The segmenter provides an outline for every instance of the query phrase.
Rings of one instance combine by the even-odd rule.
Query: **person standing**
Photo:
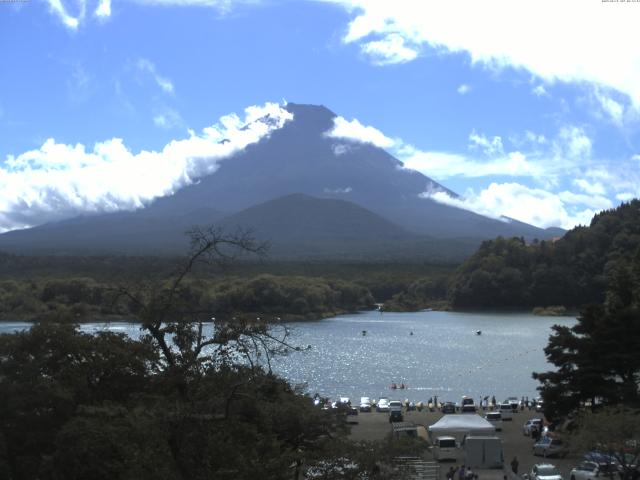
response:
[[[470,466],[466,471],[465,474],[466,480],[473,480],[474,476],[474,474]]]
[[[512,472],[517,475],[518,474],[518,470],[519,464],[518,460],[516,456],[514,456],[510,464],[511,466]]]
[[[466,470],[465,465],[462,465],[460,468],[458,476],[459,480],[466,480]]]
[[[446,475],[446,479],[449,480],[454,480],[455,472],[456,472],[458,467],[456,465],[455,469],[452,465]]]

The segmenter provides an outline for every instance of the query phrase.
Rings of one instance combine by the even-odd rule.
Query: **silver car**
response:
[[[388,398],[383,397],[378,400],[376,407],[376,411],[379,412],[389,412],[389,402]]]
[[[529,480],[563,480],[561,475],[558,469],[554,465],[550,464],[537,464],[533,466],[533,467],[529,476]]]
[[[603,464],[591,461],[584,461],[570,471],[570,480],[594,480],[598,477],[603,476],[611,477],[615,474],[617,479],[618,469],[616,465],[603,463]]]
[[[549,437],[551,436],[543,436],[540,440],[533,445],[533,454],[536,455],[546,457],[556,456],[559,457],[565,457],[568,453],[568,449],[562,440]]]
[[[523,434],[530,437],[534,429],[541,433],[543,425],[543,420],[539,418],[534,418],[526,421],[523,427]]]
[[[360,402],[360,407],[359,405],[360,412],[371,412],[372,405],[371,402],[370,397],[361,397]]]

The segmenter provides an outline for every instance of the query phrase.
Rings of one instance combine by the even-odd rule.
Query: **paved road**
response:
[[[523,435],[522,430],[523,424],[529,419],[541,416],[533,411],[526,410],[514,415],[512,421],[503,421],[503,432],[496,432],[503,440],[504,456],[507,469],[514,456],[519,459],[519,474],[521,475],[530,471],[533,465],[537,463],[552,463],[559,468],[565,480],[569,480],[569,472],[580,460],[577,456],[569,454],[565,459],[557,458],[549,459],[533,456],[532,451],[533,440],[529,437]],[[358,440],[371,440],[382,439],[391,432],[391,428],[388,419],[388,414],[373,412],[369,413],[359,413],[358,418],[358,424],[352,426],[351,438]],[[427,427],[435,423],[441,418],[442,414],[435,412],[421,412],[413,411],[405,413],[405,420],[420,425]],[[444,480],[444,474],[451,465],[459,465],[460,461],[456,463],[450,462],[442,462],[441,476]]]

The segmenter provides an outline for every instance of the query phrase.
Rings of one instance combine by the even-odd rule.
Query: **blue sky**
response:
[[[0,230],[19,228],[83,212],[135,208],[215,170],[216,162],[269,132],[256,131],[251,139],[238,133],[245,120],[284,101],[324,104],[343,118],[343,135],[381,145],[406,163],[462,195],[459,200],[438,192],[424,192],[436,200],[493,216],[506,215],[541,226],[571,226],[589,221],[593,213],[640,195],[640,48],[635,31],[640,21],[640,2],[607,3],[600,0],[530,1],[501,0],[442,2],[338,0],[326,1],[106,0],[31,0],[21,3],[0,1]],[[223,152],[206,143],[236,132],[238,143]],[[194,159],[194,150],[211,158],[209,163]],[[148,165],[157,165],[153,174],[144,174]]]

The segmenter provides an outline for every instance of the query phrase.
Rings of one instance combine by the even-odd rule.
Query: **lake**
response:
[[[342,394],[358,401],[360,396],[381,397],[424,401],[435,395],[441,400],[459,401],[462,395],[470,395],[477,399],[494,394],[499,401],[509,396],[535,398],[538,383],[531,378],[531,372],[551,369],[543,353],[553,324],[572,325],[576,320],[568,317],[547,317],[521,313],[473,313],[429,311],[410,313],[368,311],[311,322],[295,322],[287,325],[292,330],[291,343],[302,346],[312,345],[310,349],[280,358],[274,363],[274,370],[295,383],[305,383],[307,392],[333,398]],[[82,324],[81,329],[88,332],[106,328],[135,336],[139,335],[139,326],[129,323],[115,322],[110,324],[96,323]],[[0,332],[7,332],[30,327],[27,322],[0,323]],[[408,385],[406,390],[389,390],[393,382]]]

